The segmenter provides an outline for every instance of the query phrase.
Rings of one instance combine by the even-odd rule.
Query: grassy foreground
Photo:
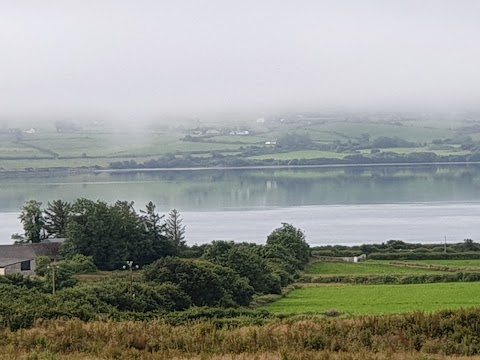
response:
[[[446,311],[434,314],[417,313],[401,315],[369,316],[347,319],[294,319],[272,320],[262,325],[222,325],[214,320],[188,323],[181,325],[170,325],[162,321],[84,322],[78,320],[38,322],[34,328],[16,331],[0,330],[0,358],[5,359],[146,359],[242,359],[246,360],[295,359],[302,360],[327,359],[440,359],[447,355],[478,356],[480,352],[480,312],[473,310],[459,310],[452,312]]]
[[[480,306],[480,299],[478,295],[480,291],[480,283],[439,283],[435,284],[389,285],[347,285],[308,287],[294,290],[286,297],[265,306],[266,310],[276,314],[319,314],[334,309],[342,313],[357,315],[403,313],[418,311],[435,311],[443,309],[455,309],[476,306]]]

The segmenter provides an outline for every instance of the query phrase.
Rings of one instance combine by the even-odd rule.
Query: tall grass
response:
[[[52,359],[83,354],[85,359],[125,359],[220,358],[229,359],[284,359],[374,359],[391,358],[394,353],[414,354],[467,355],[480,355],[480,312],[476,310],[442,311],[434,314],[417,313],[393,316],[367,316],[349,319],[322,319],[304,318],[273,320],[264,325],[233,326],[229,325],[222,326],[212,321],[195,322],[174,326],[160,320],[145,322],[84,322],[77,320],[38,321],[34,328],[18,331],[2,330],[0,338],[0,354],[27,354],[53,354]],[[425,359],[430,357],[417,357]]]

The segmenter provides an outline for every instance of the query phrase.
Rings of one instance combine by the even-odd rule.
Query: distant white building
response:
[[[211,130],[207,130],[206,133],[208,135],[219,135],[220,133],[220,131],[215,129],[209,129]]]
[[[32,134],[36,133],[36,130],[33,128],[29,128],[31,129],[24,130],[24,133],[28,134]]]
[[[347,262],[352,262],[356,263],[358,262],[365,261],[367,258],[366,254],[363,254],[359,256],[349,257],[343,257],[342,259]]]
[[[243,130],[245,131],[230,131],[229,135],[236,135],[243,136],[248,135],[251,133],[247,130]]]

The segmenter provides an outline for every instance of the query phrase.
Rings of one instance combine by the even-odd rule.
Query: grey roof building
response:
[[[46,256],[52,261],[57,261],[62,259],[60,252],[61,247],[63,242],[61,238],[56,241],[31,244],[5,245],[0,245],[0,275],[6,275],[14,273],[33,274],[35,270],[35,261],[38,256]]]

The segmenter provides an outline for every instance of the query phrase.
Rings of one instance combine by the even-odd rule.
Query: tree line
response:
[[[464,154],[439,155],[432,151],[423,151],[401,154],[389,151],[380,152],[380,149],[373,149],[370,154],[354,153],[347,153],[342,159],[336,158],[327,158],[323,157],[308,159],[303,158],[287,160],[273,159],[276,154],[288,151],[280,151],[277,149],[269,149],[265,150],[261,147],[255,148],[254,146],[240,154],[234,155],[223,154],[219,152],[212,152],[210,157],[193,157],[188,154],[168,154],[155,159],[148,160],[144,162],[138,162],[134,160],[112,162],[108,165],[110,169],[137,169],[160,168],[218,167],[270,166],[298,166],[342,164],[349,165],[356,164],[363,165],[367,164],[418,163],[426,163],[471,162],[476,162],[480,161],[480,152],[474,152],[470,154]],[[252,156],[265,155],[272,154],[272,158],[262,160],[250,158]]]

